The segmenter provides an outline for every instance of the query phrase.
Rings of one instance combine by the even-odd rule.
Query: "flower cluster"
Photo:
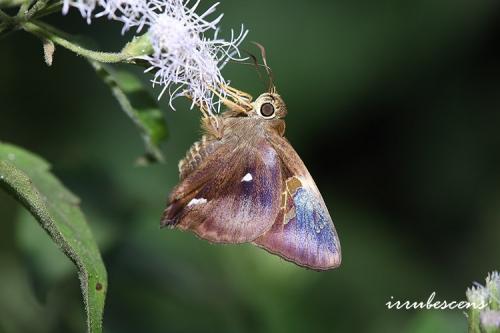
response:
[[[469,325],[471,331],[478,332],[497,332],[500,328],[500,310],[498,310],[500,306],[500,276],[499,272],[493,272],[487,275],[485,287],[478,283],[474,283],[474,286],[466,291],[466,295],[469,301],[476,304],[480,304],[485,305],[478,309],[471,308],[468,313]]]
[[[160,85],[162,89],[159,98],[167,91],[169,95],[171,108],[174,99],[180,96],[186,96],[192,99],[192,107],[196,104],[213,114],[219,112],[222,103],[220,99],[226,96],[225,86],[228,84],[221,74],[221,70],[229,60],[239,60],[240,56],[238,47],[246,36],[247,32],[243,26],[237,35],[232,29],[230,40],[225,40],[219,37],[219,30],[217,26],[222,18],[222,14],[211,20],[207,19],[216,11],[218,2],[201,14],[196,13],[200,0],[190,4],[191,0],[64,0],[63,13],[67,13],[70,7],[77,8],[83,17],[90,23],[93,17],[106,17],[123,23],[123,32],[135,27],[137,33],[146,28],[154,53],[141,57],[152,65],[145,71],[154,73],[153,85]]]

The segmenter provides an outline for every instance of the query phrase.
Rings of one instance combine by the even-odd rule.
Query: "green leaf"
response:
[[[50,173],[50,167],[47,162],[25,150],[9,144],[0,143],[0,186],[15,197],[37,220],[61,250],[74,262],[78,269],[81,286],[87,317],[88,331],[92,333],[102,332],[102,318],[107,286],[107,273],[97,246],[84,216],[79,207],[79,199],[63,186],[59,180]]]
[[[143,83],[135,76],[131,73],[123,71],[116,72],[110,66],[94,61],[89,60],[92,65],[98,74],[109,87],[123,110],[130,118],[139,129],[146,149],[146,154],[138,162],[144,164],[155,162],[163,162],[164,158],[159,148],[160,143],[167,138],[167,130],[165,121],[163,115],[156,102],[143,87]]]

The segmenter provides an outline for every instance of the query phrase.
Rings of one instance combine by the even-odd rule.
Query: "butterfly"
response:
[[[191,231],[201,238],[216,243],[251,243],[300,266],[316,270],[325,270],[337,267],[341,262],[341,249],[336,230],[323,199],[309,172],[299,156],[285,137],[285,118],[288,108],[274,87],[252,102],[252,97],[231,87],[233,102],[225,100],[230,109],[215,117],[202,118],[203,135],[200,141],[194,143],[183,160],[179,162],[180,182],[171,192],[160,225]]]

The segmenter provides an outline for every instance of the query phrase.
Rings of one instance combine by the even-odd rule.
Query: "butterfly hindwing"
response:
[[[267,250],[299,265],[318,270],[330,269],[340,265],[341,257],[340,243],[334,226],[323,199],[312,178],[298,155],[285,138],[273,134],[269,139],[280,158],[282,165],[282,183],[281,204],[280,211],[270,230],[254,241],[255,244]]]
[[[281,180],[281,165],[276,151],[264,138],[252,144],[241,145],[228,143],[222,144],[199,164],[191,173],[187,175],[173,191],[169,199],[169,204],[164,214],[162,224],[177,227],[184,230],[192,230],[200,237],[213,242],[230,243],[239,243],[252,241],[269,229],[279,213]]]

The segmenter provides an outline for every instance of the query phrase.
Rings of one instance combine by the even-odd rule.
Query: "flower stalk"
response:
[[[22,28],[26,31],[31,33],[37,36],[43,40],[47,39],[58,45],[63,47],[81,56],[104,63],[118,63],[122,62],[129,63],[135,63],[134,59],[151,51],[151,47],[147,45],[145,37],[139,37],[128,43],[121,52],[114,53],[89,50],[73,42],[57,33],[56,29],[47,25],[31,21],[29,22],[21,23]]]

